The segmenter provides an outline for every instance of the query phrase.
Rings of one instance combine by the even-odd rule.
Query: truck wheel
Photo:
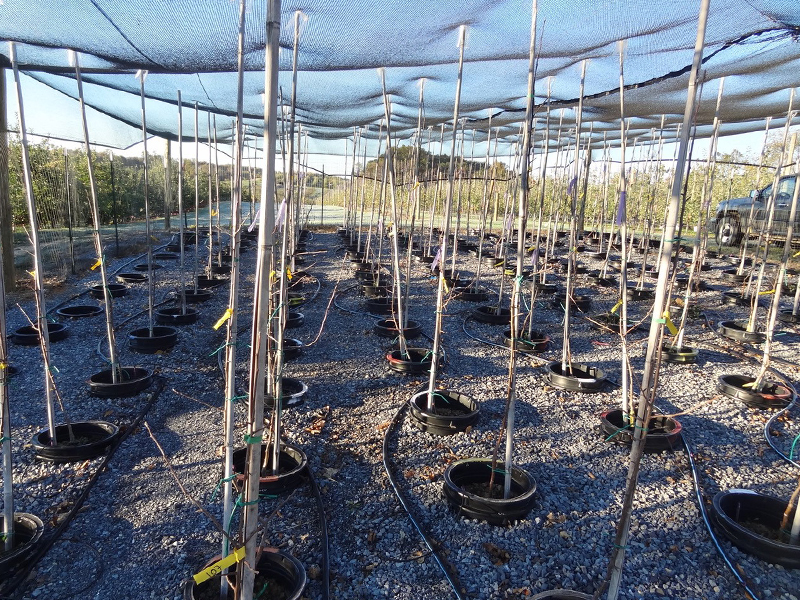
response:
[[[718,245],[722,245],[737,246],[741,242],[742,234],[740,223],[738,219],[729,216],[725,216],[719,220],[716,230],[716,240]]]

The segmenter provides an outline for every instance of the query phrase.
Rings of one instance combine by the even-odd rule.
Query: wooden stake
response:
[[[112,384],[118,383],[120,374],[113,321],[113,303],[108,284],[107,268],[102,240],[100,232],[101,224],[96,182],[94,174],[94,169],[87,122],[79,57],[76,52],[74,55],[77,87],[83,134],[87,158],[87,168],[90,186],[90,207],[93,224],[93,239],[98,259],[105,311],[106,321],[106,334],[109,346],[109,356],[111,364]]]
[[[661,360],[661,344],[663,337],[663,313],[665,305],[670,262],[681,197],[681,188],[688,147],[690,125],[696,98],[697,75],[701,65],[710,0],[701,0],[693,62],[689,78],[688,92],[676,167],[676,173],[671,192],[665,231],[665,238],[659,261],[658,278],[641,386],[641,394],[633,430],[633,438],[625,492],[613,550],[607,574],[609,585],[607,600],[616,600],[619,595],[626,549],[640,463],[644,448],[646,426],[649,422],[655,396],[654,377]]]
[[[35,326],[38,330],[41,338],[41,349],[43,360],[45,383],[45,397],[48,427],[50,434],[50,444],[55,447],[58,443],[55,422],[53,399],[55,391],[50,360],[50,345],[44,289],[43,276],[43,267],[39,234],[37,206],[33,190],[30,159],[21,84],[16,57],[16,48],[14,42],[9,42],[9,53],[16,86],[18,106],[19,129],[21,140],[21,147],[24,187],[28,211],[34,264],[33,276],[37,313]]]
[[[433,411],[435,386],[441,347],[441,333],[443,319],[444,283],[444,275],[446,260],[447,241],[449,236],[451,211],[454,187],[455,154],[460,104],[465,44],[466,26],[462,25],[459,30],[459,57],[453,117],[447,193],[444,209],[444,223],[440,240],[440,264],[437,289],[437,297],[433,346],[431,352],[432,359],[429,380],[427,410]]]
[[[238,578],[241,588],[241,594],[237,600],[253,600],[256,559],[256,534],[258,522],[258,505],[261,456],[261,439],[264,431],[263,420],[264,393],[269,330],[270,264],[273,242],[275,182],[275,162],[277,107],[277,89],[281,4],[281,0],[269,0],[266,26],[267,40],[265,52],[264,165],[262,173],[261,207],[259,223],[259,244],[255,279],[254,306],[250,362],[249,395],[247,437],[248,444],[246,473],[247,477],[244,496],[246,505],[243,509],[243,538],[246,543],[246,558],[238,566]]]

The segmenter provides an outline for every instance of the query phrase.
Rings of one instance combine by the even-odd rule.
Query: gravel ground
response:
[[[447,303],[443,339],[448,358],[438,383],[476,398],[481,408],[479,422],[466,433],[437,438],[412,426],[406,410],[393,428],[392,417],[426,378],[394,374],[383,358],[393,341],[373,334],[374,317],[367,314],[336,234],[317,232],[309,240],[306,270],[314,277],[305,282],[304,326],[289,333],[310,345],[284,372],[310,386],[305,403],[285,412],[285,439],[304,450],[321,490],[330,534],[331,597],[341,599],[438,600],[455,596],[391,488],[382,460],[382,443],[388,434],[388,461],[410,508],[456,573],[467,598],[524,598],[553,587],[591,592],[603,581],[613,542],[628,465],[626,446],[605,442],[597,430],[600,412],[619,404],[619,390],[612,382],[596,395],[561,391],[546,384],[544,364],[561,356],[563,314],[546,298],[537,300],[532,318],[553,340],[547,353],[519,358],[515,461],[537,480],[536,504],[527,518],[504,528],[453,516],[442,496],[443,471],[454,459],[492,455],[503,413],[508,364],[508,350],[481,341],[499,342],[502,328],[466,319],[475,305],[454,299]],[[120,446],[68,526],[18,590],[14,598],[181,598],[181,584],[220,551],[220,535],[179,488],[147,430],[140,424]],[[105,367],[104,318],[69,319],[70,338],[52,345],[52,361],[59,392],[71,420],[105,419],[127,429],[151,400],[155,400],[144,418],[189,495],[220,519],[222,502],[215,491],[221,475],[223,380],[214,351],[224,343],[224,330],[212,327],[228,305],[227,287],[217,288],[211,300],[200,305],[200,321],[180,328],[178,346],[160,355],[134,354],[127,345],[127,332],[146,325],[146,285],[139,284],[113,303],[122,363],[153,369],[162,385],[125,399],[92,398],[86,380]],[[698,364],[662,366],[658,405],[666,413],[680,412],[709,399],[680,419],[698,465],[702,490],[708,502],[718,490],[747,487],[789,499],[798,471],[775,454],[762,437],[768,414],[716,394],[717,376],[726,373],[756,374],[757,366],[727,352],[737,347],[722,340],[699,318],[688,323],[687,342],[702,349]],[[643,458],[621,598],[727,599],[745,596],[715,549],[698,510],[687,456],[681,449]],[[46,538],[68,513],[103,459],[59,465],[37,461],[29,441],[46,424],[41,357],[36,347],[11,346],[11,363],[22,371],[11,383],[16,510],[37,514],[46,524]],[[262,500],[265,542],[290,552],[303,563],[310,577],[304,598],[321,599],[321,539],[317,509],[310,486],[304,485],[287,498]],[[620,342],[615,335],[599,333],[580,315],[569,331],[573,360],[602,368],[614,382],[620,379]],[[754,559],[723,540],[721,545],[763,598],[800,598],[800,573]],[[711,322],[744,316],[745,309],[720,304],[720,292],[729,288],[718,276],[731,263],[716,258],[703,277],[711,287],[695,297]],[[435,288],[428,268],[414,263],[410,315],[432,337]],[[241,336],[248,341],[255,253],[251,250],[242,255]],[[776,424],[774,441],[786,454],[800,430],[800,409],[794,407]],[[98,278],[91,274],[47,298],[51,312],[57,304],[97,304],[87,296],[70,299]],[[175,261],[160,261],[164,267],[156,272],[156,300],[164,299],[177,288],[178,270]],[[610,310],[616,301],[614,289],[592,289],[581,275],[577,289],[591,294],[594,314]],[[775,354],[798,363],[798,331],[783,328]],[[631,333],[632,365],[640,378],[647,332]],[[31,301],[8,307],[9,332],[28,323],[22,311],[35,314]],[[242,343],[237,356],[241,388],[246,386],[248,352]],[[475,259],[459,253],[459,269],[474,273]],[[631,303],[632,318],[647,319],[645,303]],[[501,274],[489,269],[487,285],[496,291]],[[244,430],[245,406],[238,404],[238,437]],[[796,381],[797,368],[783,363],[776,365]],[[335,285],[339,295],[324,318]],[[120,260],[111,269],[131,270]],[[431,346],[422,337],[410,345]]]

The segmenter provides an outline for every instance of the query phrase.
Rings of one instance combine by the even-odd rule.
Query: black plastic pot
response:
[[[5,581],[10,578],[14,571],[28,560],[38,546],[44,530],[43,522],[36,516],[28,513],[15,512],[13,518],[14,524],[13,528],[14,538],[13,546],[10,552],[0,551],[0,581]],[[4,529],[4,517],[0,513],[0,532]]]
[[[193,304],[200,303],[209,300],[212,296],[211,290],[199,288],[195,291],[192,287],[184,291],[186,303]]]
[[[632,301],[646,301],[653,300],[655,296],[655,290],[651,288],[627,287],[627,298]]]
[[[99,397],[115,398],[132,396],[137,394],[151,385],[153,376],[151,371],[142,368],[134,367],[121,367],[119,375],[119,379],[117,383],[113,383],[112,371],[110,369],[102,371],[91,376],[89,380],[90,391],[91,395]]]
[[[124,283],[143,283],[148,281],[148,277],[145,273],[118,273],[116,276],[118,280]]]
[[[591,308],[591,297],[587,295],[579,295],[573,294],[570,304],[570,309],[573,310],[577,309],[582,312],[588,312]],[[554,295],[552,301],[553,305],[562,309],[563,311],[566,304],[566,292],[559,292]]]
[[[232,267],[229,265],[224,264],[220,265],[213,265],[209,268],[211,273],[217,275],[229,275]]]
[[[755,343],[761,343],[765,341],[767,335],[762,331],[747,332],[747,323],[743,322],[729,321],[723,321],[718,324],[717,332],[721,335],[729,339],[740,342]]]
[[[152,270],[153,271],[162,268],[161,264],[153,263],[149,266],[145,263],[141,263],[143,264],[138,264],[133,267],[135,271],[144,272]]]
[[[85,422],[75,422],[70,425],[75,438],[74,442],[70,442],[69,427],[66,423],[55,427],[58,445],[51,446],[51,434],[48,428],[39,431],[32,439],[32,445],[38,458],[49,462],[60,463],[80,461],[92,459],[104,453],[113,443],[119,434],[119,428],[111,423],[100,421],[89,421]]]
[[[354,272],[354,275],[356,279],[362,282],[371,282],[375,279],[375,274],[371,267],[367,269],[360,269]]]
[[[363,284],[362,287],[362,291],[365,297],[373,299],[376,298],[384,298],[388,296],[390,292],[389,286],[383,285],[379,285]]]
[[[297,328],[301,327],[304,323],[304,317],[303,313],[296,311],[288,311],[285,326],[286,329],[290,329]]]
[[[256,597],[261,589],[273,590],[274,594],[268,591],[265,595],[261,596],[262,600],[279,597],[286,600],[300,600],[307,582],[307,576],[302,563],[290,555],[272,548],[262,548],[256,569],[258,573],[255,580],[253,597]],[[219,598],[219,580],[215,577],[196,585],[193,579],[188,579],[183,583],[182,596],[183,600],[196,600],[209,597],[209,594],[215,594],[215,598]],[[233,590],[236,568],[231,568],[227,576],[230,582],[228,598],[233,599],[234,595]],[[219,560],[221,556],[217,556],[206,565],[206,569]]]
[[[484,289],[476,286],[473,284],[462,286],[457,286],[453,288],[451,293],[453,298],[468,302],[484,302],[488,300],[488,295]]]
[[[365,307],[369,313],[380,315],[389,314],[393,311],[393,302],[392,298],[385,297],[381,298],[368,298],[365,302]]]
[[[549,345],[550,337],[542,332],[533,330],[529,337],[527,329],[520,332],[516,340],[515,347],[516,351],[524,352],[537,353],[546,351]],[[511,329],[503,331],[503,345],[511,349],[512,342],[511,337]]]
[[[792,309],[788,309],[784,310],[781,310],[778,315],[778,319],[783,322],[795,324],[800,322],[800,314],[794,315]]]
[[[697,348],[686,346],[677,346],[666,344],[662,345],[662,359],[669,363],[680,364],[692,364],[696,362],[699,352]]]
[[[40,332],[38,328],[29,325],[19,328],[13,333],[12,338],[13,342],[20,345],[31,346],[40,344]],[[61,323],[48,323],[47,326],[49,337],[49,341],[52,343],[66,339],[69,335],[69,331],[66,325]]]
[[[195,323],[199,316],[199,311],[193,308],[187,307],[184,312],[180,307],[172,307],[168,308],[162,308],[155,311],[154,316],[156,322],[162,325],[186,325]]]
[[[621,317],[617,314],[608,312],[593,316],[589,322],[590,325],[593,329],[607,333],[619,333]]]
[[[451,390],[435,390],[433,398],[433,410],[429,411],[427,406],[428,400],[428,391],[426,390],[413,395],[410,401],[411,424],[423,431],[436,435],[451,435],[465,431],[477,421],[479,413],[479,405],[475,400],[464,394]]]
[[[417,262],[419,262],[425,264],[432,264],[435,258],[434,256],[430,255],[422,255],[416,256],[416,255],[412,258]]]
[[[364,252],[353,250],[347,250],[345,255],[348,260],[361,262],[364,258]]]
[[[611,287],[616,286],[617,282],[615,278],[610,276],[602,277],[600,271],[593,271],[588,273],[587,278],[589,283],[603,287]]]
[[[535,595],[529,600],[592,600],[593,596],[588,594],[573,591],[564,589],[558,589],[556,590],[548,590]]]
[[[112,298],[121,297],[126,295],[129,288],[123,284],[107,284],[107,287]],[[90,294],[93,298],[100,299],[105,299],[104,290],[102,285],[90,286]]]
[[[467,518],[485,521],[491,524],[504,526],[520,519],[524,519],[533,507],[535,502],[536,482],[525,470],[513,466],[511,472],[511,493],[508,499],[502,498],[506,474],[502,472],[503,462],[498,462],[493,484],[498,492],[498,498],[488,497],[475,492],[485,492],[492,474],[492,458],[469,458],[456,461],[449,465],[444,474],[443,491],[448,504],[460,515]]]
[[[96,316],[102,314],[104,310],[101,306],[93,305],[75,305],[73,306],[63,307],[56,310],[56,314],[62,317],[69,318],[80,318]]]
[[[720,277],[725,281],[736,284],[741,284],[745,282],[751,274],[749,273],[739,274],[737,269],[727,269],[722,271]]]
[[[202,275],[197,276],[197,287],[203,289],[212,289],[223,285],[229,282],[229,278],[223,277],[210,277]]]
[[[600,369],[583,364],[571,363],[567,374],[562,371],[562,365],[560,361],[553,361],[547,365],[547,372],[548,379],[552,385],[558,388],[571,391],[588,392],[597,392],[602,388],[605,381],[605,373]]]
[[[387,363],[390,369],[396,372],[404,374],[420,374],[429,372],[432,364],[432,356],[429,350],[422,348],[407,348],[406,356],[402,356],[399,349],[390,352],[386,354]],[[438,364],[442,363],[441,356]]]
[[[152,336],[149,327],[139,328],[131,331],[128,336],[131,349],[136,352],[150,354],[160,351],[169,349],[175,346],[178,340],[178,332],[175,328],[161,325],[152,327]]]
[[[644,450],[647,453],[661,452],[667,450],[672,450],[680,446],[680,442],[682,427],[679,421],[663,415],[656,415],[651,417],[647,426],[647,433],[645,437]],[[633,430],[630,425],[626,426],[623,420],[623,413],[621,409],[602,412],[600,419],[600,434],[605,440],[630,446],[633,440]]]
[[[488,324],[502,325],[506,325],[510,324],[511,316],[511,309],[492,306],[479,306],[472,311],[472,317],[477,321]]]
[[[281,407],[285,409],[300,406],[304,402],[308,387],[305,383],[298,379],[283,376],[282,380]],[[266,395],[264,402],[265,406],[272,408],[275,403],[273,395]]]
[[[765,381],[760,392],[754,391],[751,387],[755,380],[754,377],[731,374],[719,376],[716,387],[717,391],[731,398],[740,400],[748,406],[755,408],[781,408],[786,406],[793,400],[793,394],[789,388],[773,381]]]
[[[157,252],[153,254],[153,258],[157,260],[177,260],[179,257],[179,255],[173,252]]]
[[[271,473],[272,469],[271,445],[261,444],[262,458],[262,474],[259,480],[259,489],[262,494],[277,495],[289,492],[295,489],[305,481],[307,470],[307,456],[300,448],[289,445],[282,445],[279,455],[279,472],[276,476]],[[244,474],[246,465],[247,447],[233,451],[233,468],[236,475],[234,481],[237,488],[242,486],[245,482]]]
[[[384,319],[376,322],[373,329],[374,333],[380,337],[391,338],[395,338],[399,336],[399,329],[396,320],[392,319]],[[415,339],[421,335],[421,326],[418,322],[411,320],[407,320],[407,326],[402,330],[406,339]]]
[[[300,340],[292,338],[284,338],[283,342],[284,358],[285,361],[291,361],[301,356],[304,350],[304,344]]]
[[[676,276],[675,281],[675,286],[679,289],[685,290],[688,286],[689,282],[689,277],[684,275],[680,276]],[[695,278],[693,284],[693,291],[705,291],[708,287],[705,281]]]
[[[753,527],[764,532],[774,532],[775,537],[779,537],[781,524],[788,500],[744,489],[734,489],[720,492],[714,496],[711,510],[712,520],[729,540],[744,552],[754,555],[762,560],[792,569],[800,569],[800,545],[793,545],[753,532]],[[789,523],[793,521],[793,514],[790,514]]]
[[[537,283],[537,289],[538,293],[545,295],[556,294],[559,290],[559,286],[555,283]]]
[[[727,291],[722,293],[721,298],[722,304],[729,305],[745,306],[748,307],[751,305],[751,295],[742,295],[742,293],[737,291]],[[759,298],[759,304],[761,304],[761,300]]]

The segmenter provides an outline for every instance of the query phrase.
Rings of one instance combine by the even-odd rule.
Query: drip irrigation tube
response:
[[[510,348],[504,344],[493,342],[472,334],[466,328],[467,321],[473,319],[473,315],[469,314],[462,320],[462,329],[467,336],[480,343],[505,350],[510,352]],[[519,354],[538,361],[543,364],[549,363],[550,361],[535,354],[527,352],[520,352]]]
[[[327,521],[324,505],[319,487],[310,466],[307,466],[306,470],[308,475],[310,486],[315,499],[319,516],[319,524],[321,535],[322,579],[322,600],[328,600],[330,596],[330,571],[329,548],[329,541]]]
[[[389,464],[389,439],[393,430],[397,427],[409,403],[404,401],[394,415],[384,434],[382,449],[382,460],[390,485],[412,524],[424,541],[436,563],[446,578],[458,600],[466,600],[458,579],[457,573],[451,572],[452,567],[448,568],[438,550],[438,545],[421,526],[412,513],[409,504],[399,488]],[[424,390],[427,385],[418,387],[417,392]]]
[[[75,500],[70,510],[47,538],[43,539],[37,550],[30,556],[24,569],[12,579],[2,583],[2,594],[13,594],[13,598],[21,597],[15,592],[17,588],[26,581],[38,562],[49,550],[60,537],[74,518],[82,508],[92,489],[120,446],[137,427],[158,399],[165,386],[165,379],[156,375],[156,387],[151,393],[149,399],[142,410],[131,424],[120,435],[97,467],[81,493]]]
[[[681,437],[691,469],[697,503],[703,520],[712,542],[726,565],[740,584],[742,585],[752,600],[760,600],[760,596],[751,588],[749,583],[745,576],[741,574],[734,563],[728,556],[720,544],[713,530],[705,503],[704,504],[703,493],[701,489],[697,469],[691,449],[684,433]]]

